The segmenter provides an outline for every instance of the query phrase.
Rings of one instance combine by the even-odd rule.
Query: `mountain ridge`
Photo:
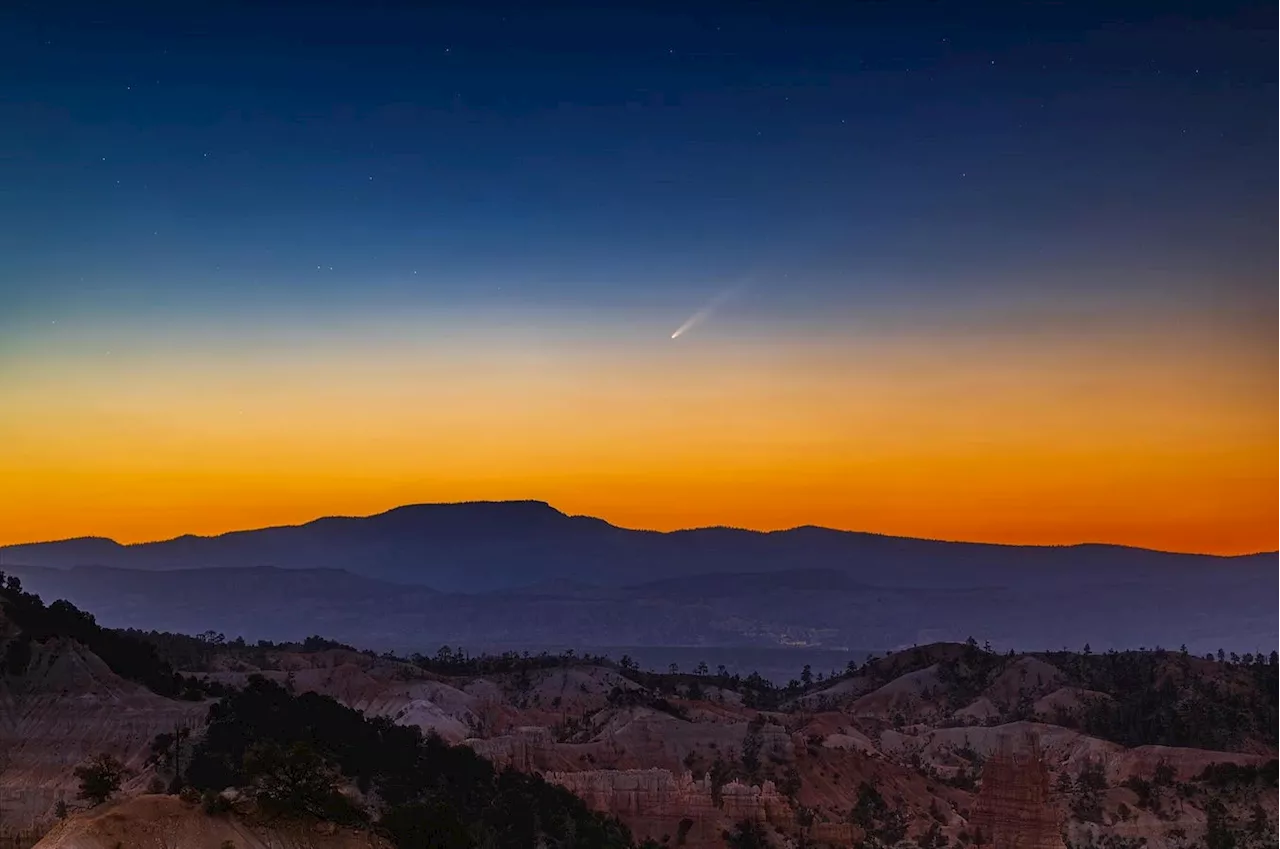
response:
[[[565,513],[548,502],[536,499],[515,499],[511,500],[478,500],[455,502],[418,502],[400,505],[370,514],[336,514],[320,516],[303,522],[236,529],[210,534],[187,533],[158,539],[124,543],[107,536],[89,535],[13,543],[0,546],[0,553],[50,546],[77,543],[103,543],[117,549],[130,549],[167,543],[216,540],[264,532],[310,528],[321,525],[361,520],[373,520],[406,514],[410,511],[446,508],[536,507],[567,520],[584,520],[614,530],[669,536],[720,531],[766,536],[814,532],[883,540],[1014,549],[1050,550],[1096,548],[1146,552],[1176,556],[1201,557],[1228,560],[1266,555],[1280,555],[1280,549],[1224,554],[1183,551],[1088,540],[1072,543],[1008,543],[978,540],[906,536],[875,531],[838,528],[812,524],[765,530],[733,525],[710,525],[664,530],[618,525],[594,515]]]

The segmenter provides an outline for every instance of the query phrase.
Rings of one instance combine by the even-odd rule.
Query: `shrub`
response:
[[[79,797],[95,805],[102,804],[119,789],[126,775],[126,770],[123,764],[111,755],[103,753],[96,756],[86,763],[76,768],[73,774],[80,780]]]
[[[230,812],[232,808],[230,801],[219,793],[212,790],[206,790],[201,797],[201,803],[204,812],[209,815],[222,815]]]
[[[756,820],[744,820],[738,822],[733,831],[726,831],[722,835],[730,849],[767,849],[769,844],[763,828]]]

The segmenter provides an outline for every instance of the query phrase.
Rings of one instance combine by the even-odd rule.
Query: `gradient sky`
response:
[[[1274,3],[852,4],[645,3],[465,4],[422,11],[402,3],[43,3],[7,4],[0,27],[0,543],[94,534],[130,541],[378,511],[403,502],[533,498],[637,528],[725,524],[766,529],[806,524],[953,539],[1051,543],[1102,541],[1227,554],[1277,547],[1276,10]]]

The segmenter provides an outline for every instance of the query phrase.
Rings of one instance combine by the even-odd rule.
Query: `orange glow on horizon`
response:
[[[0,545],[94,534],[130,542],[307,521],[323,515],[366,515],[406,503],[538,498],[569,514],[590,514],[623,526],[666,530],[719,524],[769,530],[809,524],[906,536],[1012,543],[1109,542],[1169,550],[1236,554],[1277,548],[1277,406],[1275,365],[1221,334],[1204,331],[1194,345],[1179,332],[956,338],[913,336],[850,339],[831,334],[767,345],[744,339],[605,340],[533,338],[371,342],[357,349],[189,351],[159,358],[144,348],[109,360],[51,356],[20,375],[0,373],[0,482]]]

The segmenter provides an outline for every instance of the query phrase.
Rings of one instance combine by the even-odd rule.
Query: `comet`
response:
[[[670,335],[672,340],[676,339],[703,323],[711,314],[726,302],[736,295],[741,287],[731,287],[720,292],[694,313]]]

